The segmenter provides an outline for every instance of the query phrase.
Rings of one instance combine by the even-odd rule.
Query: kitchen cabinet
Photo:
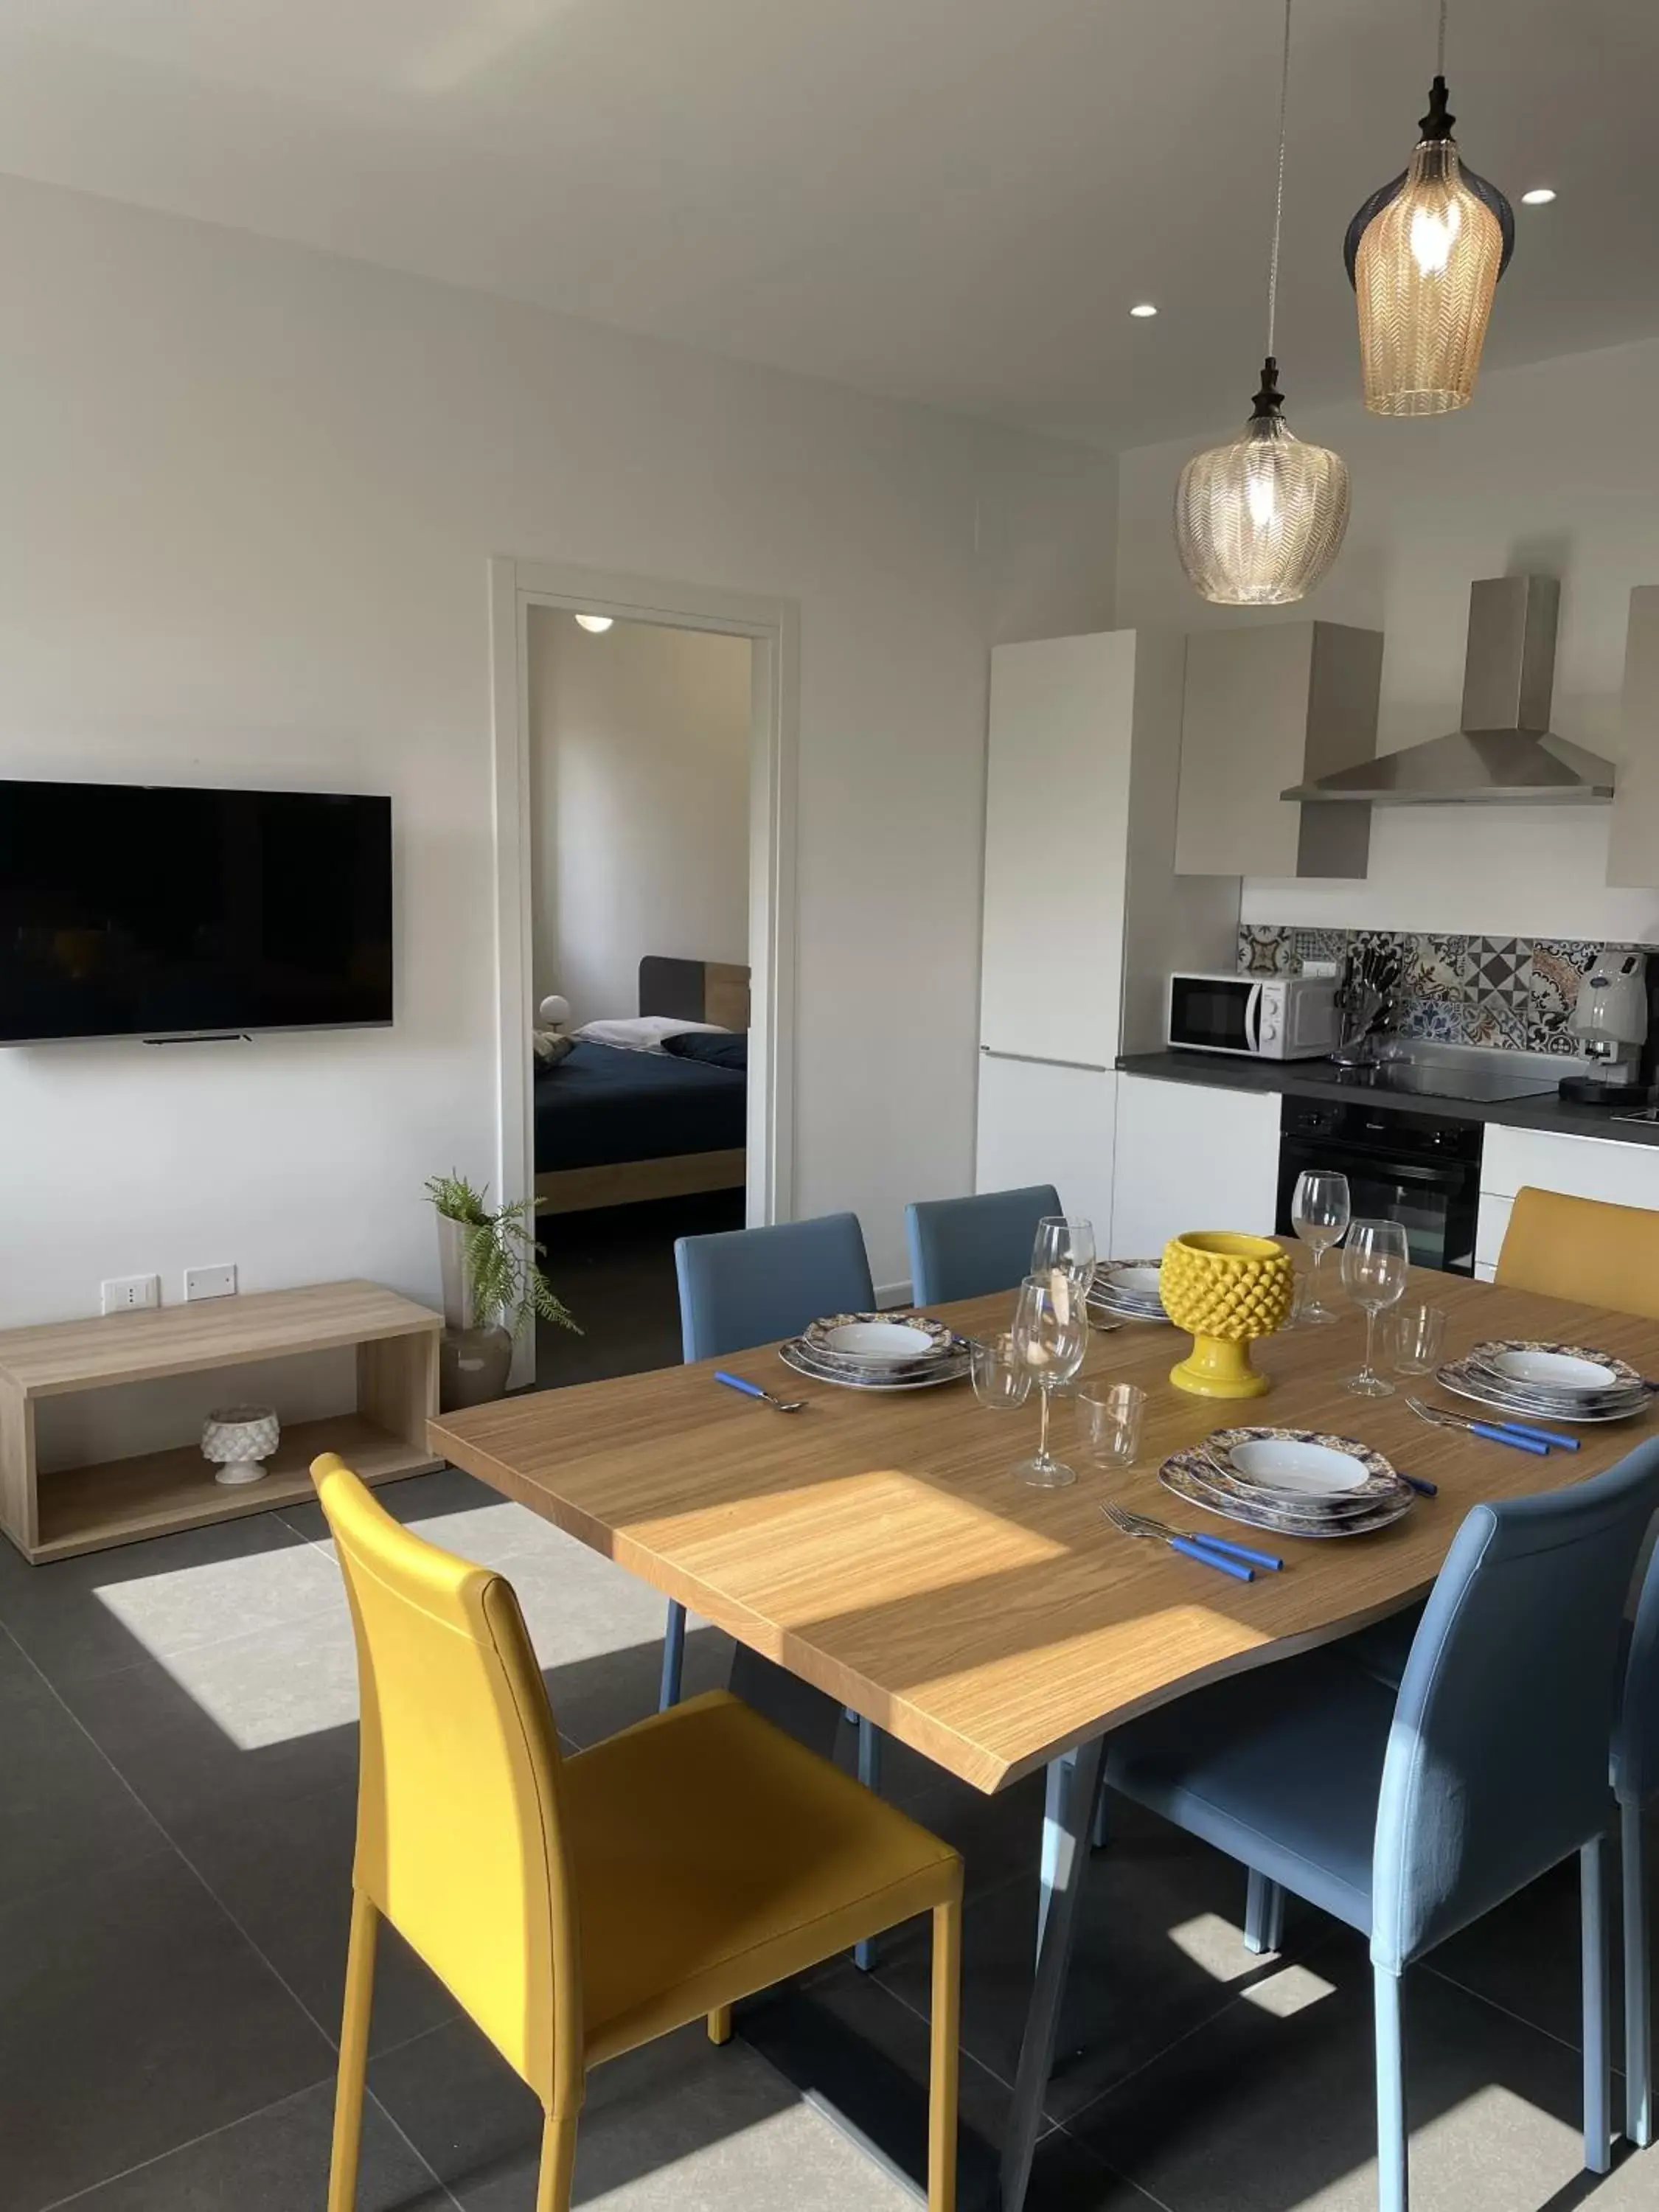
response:
[[[1659,1147],[1607,1139],[1488,1125],[1483,1142],[1476,1248],[1476,1274],[1480,1279],[1492,1280],[1516,1193],[1524,1186],[1581,1197],[1659,1210]]]
[[[1631,594],[1622,701],[1618,769],[1609,825],[1607,880],[1611,886],[1644,888],[1659,887],[1659,585],[1634,587]]]
[[[1091,1218],[1102,1255],[1110,1250],[1116,1093],[1121,1079],[1113,1071],[1072,1067],[1036,1060],[987,1055],[981,1062],[975,1188],[983,1191],[1016,1188],[1036,1183],[1053,1183],[1065,1211]]]
[[[1276,1217],[1280,1103],[1278,1096],[1121,1075],[1118,1079],[1115,1156],[1113,1181],[1112,1252],[1119,1258],[1156,1258],[1170,1237],[1195,1228],[1224,1229],[1272,1236]]]
[[[1268,878],[1364,878],[1368,867],[1370,809],[1363,804],[1305,805],[1280,799],[1281,790],[1376,757],[1382,634],[1321,621],[1205,631],[1188,637],[1182,731],[1176,866],[1180,874],[1235,874]]]
[[[992,654],[981,955],[981,1048],[975,1188],[985,1190],[1051,1181],[1068,1207],[1089,1212],[1104,1249],[1110,1217],[1116,1056],[1163,1045],[1168,976],[1172,969],[1234,969],[1239,879],[1177,878],[1173,860],[1186,641],[1172,634],[1122,631],[998,647]]]

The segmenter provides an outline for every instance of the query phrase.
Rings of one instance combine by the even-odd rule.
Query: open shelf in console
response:
[[[426,1423],[436,1413],[439,1315],[377,1285],[354,1281],[0,1334],[0,1526],[31,1561],[48,1560],[265,1510],[310,1496],[309,1462],[321,1452],[334,1450],[370,1483],[439,1467],[427,1445]],[[264,1480],[244,1486],[217,1486],[198,1449],[199,1431],[167,1447],[41,1471],[36,1452],[42,1401],[254,1365],[268,1370],[280,1418],[282,1364],[342,1350],[355,1352],[356,1405],[286,1423]],[[204,1389],[200,1413],[207,1412],[211,1393]]]

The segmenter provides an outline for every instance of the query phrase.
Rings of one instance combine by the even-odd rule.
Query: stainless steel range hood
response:
[[[1560,585],[1549,576],[1511,576],[1477,581],[1471,588],[1462,724],[1456,732],[1370,759],[1281,793],[1285,800],[1405,805],[1494,803],[1544,805],[1607,804],[1613,797],[1616,772],[1613,763],[1549,731]]]

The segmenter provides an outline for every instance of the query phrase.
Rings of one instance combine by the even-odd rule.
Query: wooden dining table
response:
[[[1130,1322],[1092,1334],[1079,1382],[1132,1381],[1149,1392],[1141,1449],[1132,1470],[1103,1470],[1087,1461],[1063,1398],[1055,1407],[1055,1447],[1079,1471],[1073,1487],[1036,1490],[1011,1472],[1032,1445],[1037,1411],[983,1408],[967,1382],[907,1393],[854,1390],[799,1376],[768,1346],[719,1363],[805,1408],[788,1414],[716,1383],[711,1361],[508,1399],[431,1421],[429,1448],[722,1628],[745,1655],[819,1693],[825,1714],[847,1706],[975,1788],[993,1793],[1040,1767],[1048,1768],[1048,1903],[1002,2160],[1004,2212],[1022,2206],[1049,2072],[1107,1735],[1127,1721],[1206,1683],[1332,1640],[1403,1607],[1427,1591],[1468,1508],[1577,1481],[1615,1462],[1656,1425],[1656,1414],[1576,1430],[1582,1448],[1540,1458],[1420,1419],[1405,1404],[1405,1392],[1473,1414],[1426,1376],[1399,1379],[1394,1396],[1362,1398],[1344,1387],[1362,1361],[1364,1322],[1356,1311],[1332,1326],[1294,1328],[1255,1346],[1255,1362],[1273,1388],[1253,1401],[1199,1399],[1168,1381],[1188,1340],[1167,1325]],[[1241,1421],[1354,1436],[1438,1490],[1389,1528],[1346,1540],[1273,1540],[1285,1570],[1240,1583],[1153,1542],[1121,1535],[1098,1510],[1109,1500],[1194,1528],[1260,1541],[1162,1489],[1158,1470],[1169,1452]],[[1406,1296],[1447,1309],[1446,1357],[1497,1337],[1604,1348],[1659,1376],[1659,1323],[1414,1268]],[[1013,1296],[1006,1292],[937,1310],[966,1335],[1006,1329]]]

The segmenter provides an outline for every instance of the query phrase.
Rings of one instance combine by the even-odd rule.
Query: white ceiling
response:
[[[5,0],[0,13],[0,168],[550,305],[602,322],[1050,432],[1128,446],[1243,416],[1261,356],[1281,14],[1276,0]],[[1659,331],[1655,84],[1659,82],[1659,7],[1639,0],[1453,0],[1448,73],[1467,158],[1511,194],[1547,181],[1561,192],[1554,207],[1517,210],[1520,239],[1486,353],[1489,367],[1617,343]],[[1432,70],[1435,0],[1299,0],[1279,347],[1291,410],[1356,389],[1351,307],[1339,246],[1353,205],[1404,164]],[[1156,320],[1127,318],[1139,299],[1161,304]]]

